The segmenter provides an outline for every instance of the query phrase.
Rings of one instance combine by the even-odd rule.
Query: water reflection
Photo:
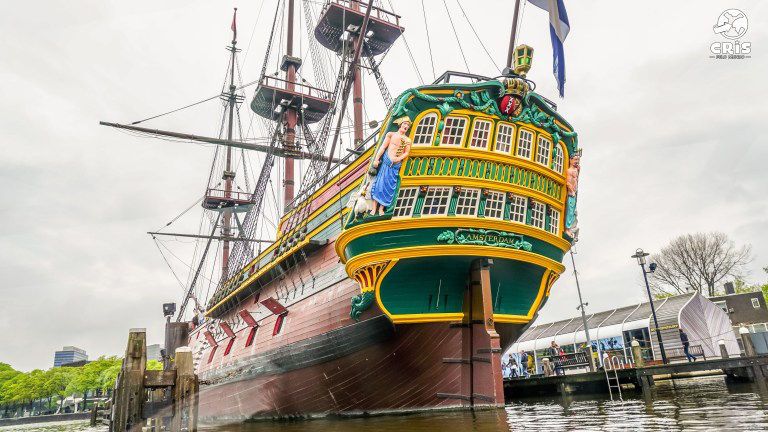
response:
[[[726,385],[722,376],[692,380],[658,381],[651,398],[647,401],[629,389],[625,393],[625,401],[611,401],[604,398],[577,397],[526,400],[510,404],[503,410],[473,412],[449,412],[350,419],[327,419],[291,422],[262,422],[216,427],[201,427],[200,431],[213,432],[357,432],[370,431],[393,432],[423,432],[548,431],[624,431],[628,430],[661,431],[699,431],[730,430],[768,431],[768,392],[753,384]],[[49,432],[103,432],[105,429],[92,429],[81,423],[0,428],[0,432],[20,431]]]

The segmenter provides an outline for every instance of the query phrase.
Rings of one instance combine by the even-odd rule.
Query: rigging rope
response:
[[[429,27],[427,22],[427,18],[425,10],[424,0],[421,0],[422,12],[423,10],[424,23],[427,37],[429,53],[430,57],[431,66],[433,74],[433,80],[436,80],[436,75],[434,63],[430,36]]]
[[[493,65],[501,75],[502,71],[495,62],[492,55],[488,51],[484,43],[480,38],[478,34],[468,17],[465,11],[458,0],[456,1],[464,17],[477,39],[484,51],[487,55]]]
[[[460,39],[457,32],[453,22],[452,17],[448,8],[446,0],[443,0],[444,6],[450,22],[452,28],[458,44],[460,51],[462,57],[466,67],[468,73],[471,73],[468,63],[461,44]]]
[[[399,30],[407,51],[412,64],[416,72],[420,82],[423,86],[424,81],[416,63],[406,38],[402,30]],[[394,14],[394,8],[391,0],[389,0],[390,9]]]

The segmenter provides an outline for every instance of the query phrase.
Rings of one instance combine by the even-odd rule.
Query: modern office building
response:
[[[693,292],[654,301],[662,340],[665,351],[681,348],[682,344],[679,334],[681,328],[686,332],[692,346],[700,345],[707,358],[720,356],[718,341],[723,340],[730,355],[738,355],[740,351],[736,336],[726,313],[711,301],[697,292]],[[598,350],[601,359],[603,352],[623,356],[628,362],[631,357],[631,341],[636,338],[643,349],[643,355],[649,360],[661,359],[658,341],[649,302],[598,312],[587,316],[588,329],[594,350]],[[577,316],[552,323],[535,325],[526,330],[512,347],[509,353],[518,353],[522,350],[533,354],[538,368],[540,358],[548,356],[547,349],[553,340],[568,353],[583,349],[586,345],[586,337],[582,317]]]
[[[55,352],[54,361],[54,367],[59,367],[68,364],[83,361],[87,361],[88,357],[86,351],[80,348],[72,346],[64,346],[62,350]]]

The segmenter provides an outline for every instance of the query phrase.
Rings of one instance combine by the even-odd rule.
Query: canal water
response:
[[[475,412],[448,412],[400,416],[390,416],[350,419],[330,419],[290,422],[262,422],[220,427],[200,427],[201,432],[348,432],[378,431],[385,432],[417,432],[556,431],[716,431],[721,430],[768,431],[768,394],[751,384],[726,385],[722,376],[674,381],[658,381],[652,399],[647,402],[628,388],[623,401],[611,401],[603,397],[585,397],[534,399],[514,402],[502,410]],[[82,422],[10,427],[0,427],[0,432],[104,432],[106,428],[91,428]]]

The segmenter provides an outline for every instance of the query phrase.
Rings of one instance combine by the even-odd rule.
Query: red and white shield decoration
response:
[[[510,95],[506,95],[502,97],[502,98],[499,104],[501,112],[507,115],[512,115],[520,104],[520,100],[517,98]]]

